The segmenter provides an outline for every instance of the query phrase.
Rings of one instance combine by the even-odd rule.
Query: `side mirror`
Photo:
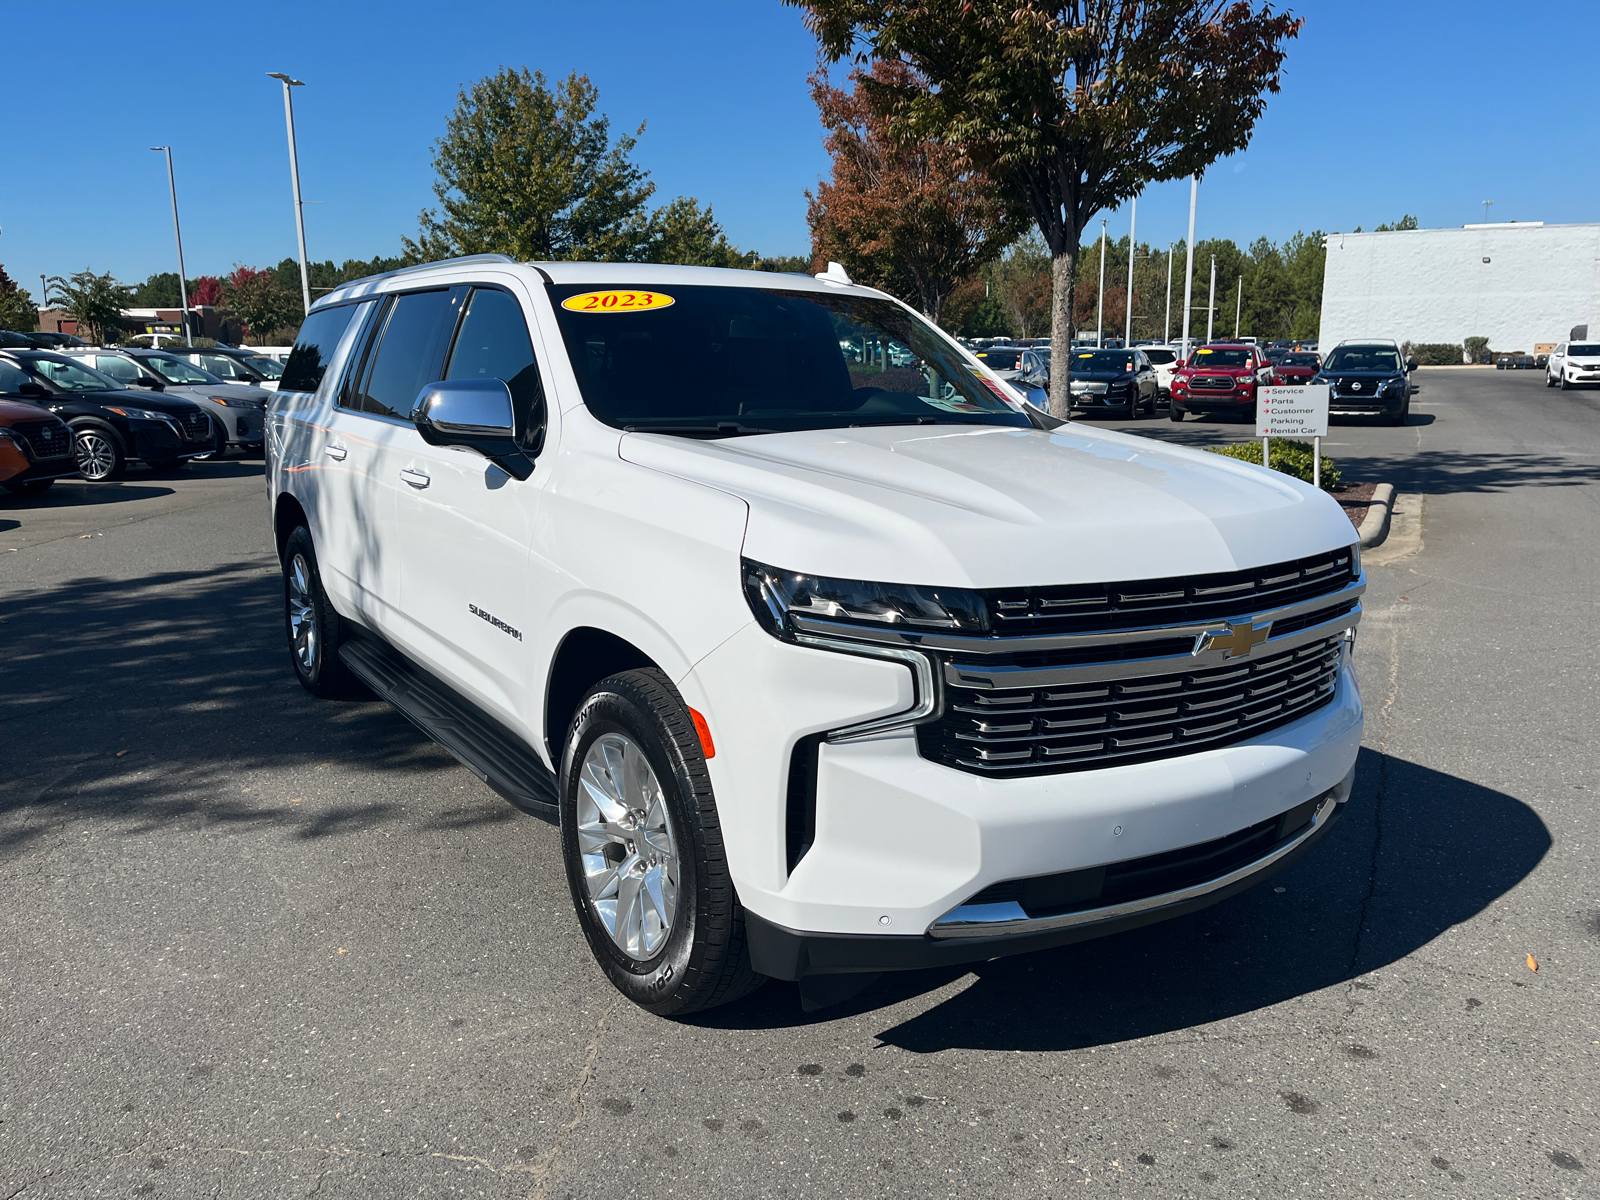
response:
[[[1183,368],[1186,364],[1186,360],[1182,358],[1176,358],[1172,365],[1175,370]]]
[[[526,480],[533,472],[533,463],[516,443],[512,400],[506,384],[498,379],[473,379],[431,383],[421,390],[411,412],[411,420],[424,440],[431,445],[464,447],[481,454],[517,480]]]
[[[1418,369],[1418,361],[1414,358],[1408,358],[1406,361],[1406,367],[1407,371],[1413,371]]]
[[[38,398],[47,398],[50,394],[49,390],[39,383],[28,381],[19,385],[17,394],[27,397]]]

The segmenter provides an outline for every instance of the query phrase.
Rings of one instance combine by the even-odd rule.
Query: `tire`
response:
[[[1127,419],[1131,421],[1136,421],[1141,419],[1142,415],[1142,409],[1140,397],[1137,392],[1134,392],[1129,402],[1128,407]]]
[[[1400,412],[1397,414],[1388,418],[1388,424],[1396,427],[1406,425],[1409,414],[1409,395],[1403,402]]]
[[[1173,422],[1182,422],[1185,418],[1185,411],[1175,402],[1169,400],[1169,419]]]
[[[7,491],[12,495],[25,496],[32,496],[39,495],[49,490],[55,481],[54,479],[28,481],[21,483],[4,485]]]
[[[1569,390],[1570,386],[1564,372],[1557,385],[1560,390]]]
[[[717,810],[700,743],[686,705],[668,677],[654,668],[625,671],[596,683],[582,700],[565,740],[561,776],[561,838],[568,879],[578,919],[598,964],[621,994],[657,1016],[681,1016],[736,1000],[766,981],[751,968],[741,908],[729,873]]]
[[[1552,388],[1556,386],[1556,380],[1547,371],[1546,382],[1547,388]]]
[[[99,482],[120,478],[125,471],[126,461],[121,447],[116,438],[108,431],[97,426],[88,426],[75,430],[75,445],[80,473],[85,480]]]
[[[362,695],[367,690],[338,657],[338,648],[345,634],[342,618],[330,604],[321,583],[310,531],[300,525],[290,535],[283,550],[282,564],[285,629],[291,661],[298,679],[307,692],[322,699],[339,699]]]

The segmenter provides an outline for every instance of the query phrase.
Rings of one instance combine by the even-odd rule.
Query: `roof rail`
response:
[[[499,253],[481,253],[421,263],[342,282],[333,291],[340,290],[350,285],[400,276],[432,268],[463,263],[485,262],[512,263],[517,261],[510,256]]]

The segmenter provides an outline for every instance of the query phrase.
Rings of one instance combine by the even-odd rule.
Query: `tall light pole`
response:
[[[1164,343],[1170,345],[1170,322],[1172,306],[1172,287],[1173,243],[1168,243],[1167,266],[1166,311],[1164,329]]]
[[[308,313],[311,305],[306,245],[303,218],[303,204],[298,171],[296,138],[292,107],[291,87],[304,86],[303,82],[283,73],[269,72],[269,77],[280,80],[283,87],[287,134],[290,160],[292,192],[296,220],[303,299],[303,311]]]
[[[1104,349],[1103,328],[1104,301],[1105,258],[1106,250],[1106,219],[1102,219],[1102,237],[1099,256],[1099,291],[1097,321],[1097,338],[1096,345],[1098,349]]]
[[[1242,287],[1243,277],[1241,273],[1239,278],[1236,302],[1236,317],[1235,338],[1236,342],[1241,332],[1242,299]]]
[[[1210,287],[1208,304],[1207,344],[1213,340],[1213,327],[1215,308],[1216,265],[1214,254],[1211,258],[1210,275]]]
[[[175,187],[175,180],[170,146],[151,147],[151,151],[165,152],[168,174],[179,269],[178,274],[182,319],[186,345],[193,347],[192,336],[190,326],[185,277],[185,271]]]
[[[1131,202],[1130,217],[1130,252],[1128,270],[1124,348],[1131,346],[1131,329],[1134,283],[1134,266],[1136,255],[1136,243],[1135,239],[1137,198],[1135,196]]]
[[[1489,223],[1489,209],[1495,201],[1489,200],[1485,200],[1481,202],[1485,209],[1485,224]]]
[[[1192,297],[1195,219],[1197,199],[1197,175],[1192,175],[1187,244],[1184,310],[1184,322],[1182,334],[1182,357],[1186,362],[1190,357],[1189,349],[1192,324]]]

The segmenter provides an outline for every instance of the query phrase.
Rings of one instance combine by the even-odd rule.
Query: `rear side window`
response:
[[[445,380],[498,378],[506,383],[512,397],[518,440],[526,447],[537,450],[542,441],[545,422],[545,405],[539,373],[525,321],[519,303],[508,293],[492,288],[477,288],[471,293],[445,376]]]
[[[118,383],[131,384],[140,378],[140,372],[137,366],[129,360],[116,355],[102,355],[96,357],[93,364],[95,369],[115,379]]]
[[[28,376],[24,372],[8,363],[0,362],[0,394],[6,394],[10,395],[19,394],[21,386],[29,381]]]
[[[199,365],[208,372],[224,379],[239,379],[248,380],[249,376],[239,365],[236,361],[226,356],[216,355],[200,355],[199,360]]]
[[[440,378],[436,372],[443,338],[448,336],[455,310],[449,290],[398,295],[391,306],[364,382],[351,406],[369,414],[408,419],[421,387]]]
[[[357,306],[346,305],[317,311],[309,315],[302,326],[285,368],[280,387],[281,391],[311,392],[316,391]]]

